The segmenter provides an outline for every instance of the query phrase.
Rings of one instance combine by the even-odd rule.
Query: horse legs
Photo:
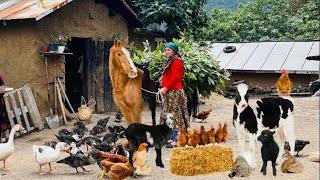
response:
[[[115,97],[116,95],[114,94],[114,98],[115,102],[119,108],[122,114],[126,120],[127,124],[129,125],[133,123],[132,121],[131,112],[130,114],[130,109],[121,98],[119,101],[119,99]]]
[[[142,102],[139,103],[139,101],[131,110],[132,123],[141,123],[141,115],[143,107]]]

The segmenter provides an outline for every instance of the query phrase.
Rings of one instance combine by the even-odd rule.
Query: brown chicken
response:
[[[209,109],[205,110],[204,110],[200,112],[196,115],[193,115],[193,121],[195,121],[195,118],[203,120],[200,122],[207,122],[205,120],[207,119],[209,115],[212,111],[212,108]]]
[[[226,141],[227,143],[228,134],[228,130],[227,123],[224,123],[224,125],[222,131],[223,136],[222,137],[221,142],[225,143]]]
[[[132,158],[133,160],[133,166],[135,169],[135,174],[138,175],[148,175],[150,173],[150,169],[147,165],[147,158],[148,156],[146,148],[148,145],[147,143],[144,143],[140,144],[137,151],[135,152],[134,153]]]
[[[200,138],[201,142],[200,140],[200,145],[204,145],[208,144],[208,140],[209,141],[207,132],[206,132],[204,127],[203,124],[200,128]]]
[[[101,163],[103,167],[105,167],[104,171],[105,171],[108,177],[112,180],[122,180],[133,174],[134,170],[132,166],[129,162],[129,161],[125,163],[120,163],[122,162],[115,163],[105,160],[104,159]],[[108,172],[107,170],[108,168]]]
[[[124,163],[128,162],[128,158],[125,157],[121,155],[115,154],[109,152],[97,151],[96,154],[97,157],[102,160],[106,160],[114,163],[118,163],[119,162]]]
[[[178,136],[177,145],[179,147],[183,147],[187,144],[188,140],[188,136],[184,129],[183,128],[179,128]]]
[[[217,143],[221,143],[223,138],[223,132],[222,125],[220,122],[218,125],[218,128],[215,135],[215,139]]]
[[[196,129],[190,129],[188,133],[188,143],[186,143],[190,146],[196,147],[200,142],[200,135],[197,131]]]
[[[292,87],[292,83],[286,70],[284,69],[283,68],[281,76],[279,78],[276,83],[277,91],[279,96],[284,96],[282,95],[286,96],[290,95]]]
[[[208,133],[208,137],[209,143],[210,143],[214,144],[215,142],[215,130],[212,126],[210,130],[211,131],[206,132]]]
[[[100,167],[103,171],[100,177],[101,180],[104,177],[105,173],[109,176],[110,179],[117,180],[123,179],[132,174],[133,174],[133,168],[126,157],[119,155],[107,152],[97,151],[95,154],[95,159],[97,160]],[[120,173],[117,172],[120,171]]]

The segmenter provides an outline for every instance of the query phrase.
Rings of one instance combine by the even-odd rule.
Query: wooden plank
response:
[[[105,52],[104,61],[104,95],[105,107],[106,111],[111,112],[118,112],[119,110],[115,103],[113,98],[111,80],[109,74],[109,58],[110,48],[112,47],[113,43],[112,41],[105,41],[104,48]]]
[[[31,89],[29,84],[25,84],[22,90],[23,97],[27,107],[29,114],[34,125],[39,130],[45,129],[44,128],[44,124],[42,120],[36,103]]]
[[[13,112],[15,116],[17,123],[21,125],[19,126],[22,126],[23,127],[20,116],[22,115],[21,109],[17,107],[17,104],[15,99],[14,94],[10,94],[9,97],[12,104]],[[25,132],[26,131],[22,131],[23,135]]]
[[[96,49],[96,53],[95,64],[96,65],[95,72],[96,82],[95,80],[96,86],[95,84],[96,89],[95,96],[96,103],[96,107],[98,112],[103,112],[105,111],[104,102],[104,79],[103,62],[104,64],[104,43],[105,42],[97,40],[95,44],[96,44],[95,49]]]
[[[5,95],[4,93],[4,97],[3,95],[5,101],[6,109],[10,123],[11,127],[14,127],[15,123],[13,117],[14,119],[14,115],[12,110],[11,109],[9,101],[10,101],[7,92]],[[16,135],[18,136],[21,134],[18,132],[16,132]]]
[[[29,121],[27,114],[28,111],[26,106],[25,106],[24,102],[22,98],[21,89],[17,89],[18,100],[19,100],[20,105],[24,121],[28,132],[32,130],[31,129]]]

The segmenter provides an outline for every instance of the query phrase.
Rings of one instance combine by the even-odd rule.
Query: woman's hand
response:
[[[164,96],[167,92],[169,90],[165,87],[164,87],[160,89],[160,91]]]

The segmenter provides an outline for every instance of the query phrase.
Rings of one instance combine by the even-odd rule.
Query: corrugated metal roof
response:
[[[48,1],[44,0],[41,2],[44,2],[43,7],[42,7],[39,2],[39,5],[37,0],[22,0],[22,1],[11,6],[1,11],[0,12],[0,20],[6,20],[27,19],[34,19],[37,21],[41,19],[56,10],[64,6],[72,1],[73,0],[52,0]]]
[[[241,43],[225,43],[227,42],[219,43],[220,42],[211,43],[208,45],[211,54],[218,60],[220,65],[224,68],[230,70],[239,71],[262,72],[276,72],[278,73],[282,71],[282,69],[287,69],[290,73],[303,74],[319,74],[319,61],[310,61],[306,60],[306,56],[317,55],[320,53],[319,45],[320,41],[313,41],[295,42],[291,42],[263,42]],[[236,46],[236,51],[231,53],[224,53],[222,49],[227,46]]]

